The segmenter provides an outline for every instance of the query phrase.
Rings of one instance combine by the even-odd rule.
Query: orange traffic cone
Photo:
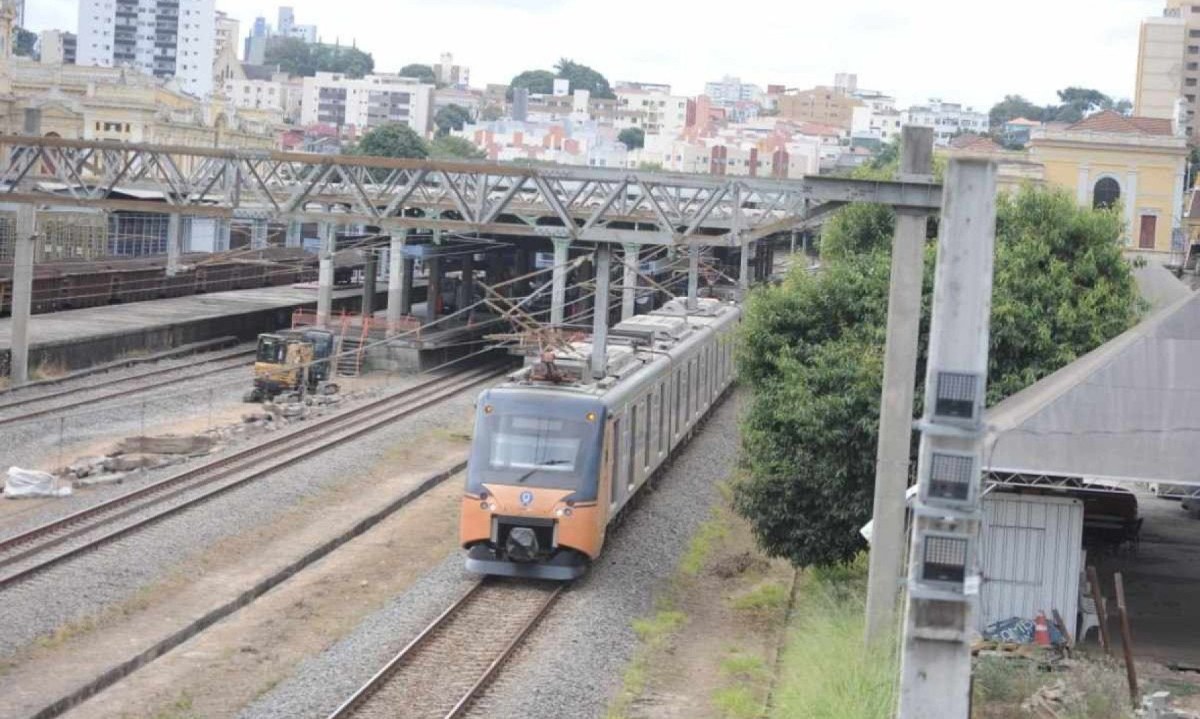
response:
[[[1035,621],[1034,644],[1041,646],[1051,646],[1051,641],[1047,621],[1044,611],[1039,611]]]

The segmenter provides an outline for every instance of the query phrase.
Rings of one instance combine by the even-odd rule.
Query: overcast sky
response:
[[[698,94],[706,81],[732,74],[763,86],[769,83],[800,87],[831,83],[834,72],[857,72],[860,87],[892,93],[905,105],[936,97],[985,109],[1009,93],[1019,93],[1041,104],[1055,100],[1054,90],[1070,85],[1094,87],[1117,98],[1133,96],[1139,20],[1162,12],[1163,0],[967,0],[865,0],[817,3],[812,0],[737,0],[732,2],[639,0],[292,0],[297,24],[316,24],[323,41],[353,43],[374,55],[377,71],[393,72],[409,62],[433,63],[442,52],[453,52],[457,63],[470,66],[472,84],[505,83],[523,69],[549,68],[563,56],[592,66],[610,79],[672,83],[676,92]],[[27,24],[31,29],[76,29],[77,0],[26,0]],[[277,3],[258,0],[217,0],[217,7],[240,19],[243,37],[258,14],[275,24]]]

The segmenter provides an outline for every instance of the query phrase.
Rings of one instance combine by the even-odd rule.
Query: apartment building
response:
[[[442,86],[452,88],[465,89],[469,87],[470,72],[468,67],[454,64],[452,53],[442,53],[438,61],[432,68],[436,81]]]
[[[339,73],[319,72],[313,77],[303,78],[301,106],[301,123],[307,125],[320,123],[339,127],[352,126],[359,129],[369,128],[392,122],[397,122],[407,125],[420,134],[427,135],[432,127],[432,93],[435,86],[422,83],[418,80],[389,74],[368,75],[361,78],[351,78]]]
[[[197,97],[206,97],[212,93],[216,40],[214,0],[79,0],[79,31],[77,43],[77,64],[104,67],[131,67],[160,78],[174,78],[182,90]]]
[[[756,85],[742,82],[740,78],[732,76],[726,76],[720,80],[706,83],[704,94],[709,97],[714,105],[720,107],[730,107],[740,102],[747,102],[761,104],[764,94],[762,88]]]
[[[624,87],[615,91],[618,112],[614,125],[619,129],[632,128],[640,128],[648,135],[659,134],[675,137],[685,128],[694,124],[696,120],[696,105],[693,99],[684,96],[672,95],[628,87]]]
[[[1181,0],[1167,0],[1162,16],[1143,20],[1139,35],[1139,49],[1134,106],[1135,115],[1171,120],[1180,119],[1188,137],[1195,141],[1200,139],[1200,125],[1195,118],[1200,105],[1200,3]]]
[[[989,131],[989,118],[987,112],[980,112],[957,103],[944,102],[940,99],[931,99],[927,104],[912,106],[902,114],[903,124],[933,128],[935,145],[947,146],[955,135],[962,133],[985,134]]]
[[[860,104],[852,108],[851,135],[853,139],[867,139],[887,142],[900,135],[903,122],[902,114],[896,107],[896,98],[874,92],[859,92],[854,95]]]
[[[852,126],[854,108],[860,104],[846,89],[835,86],[818,86],[811,89],[787,92],[777,97],[776,103],[779,116],[787,119],[835,126],[847,130]]]
[[[45,30],[39,34],[39,61],[44,64],[66,64],[71,65],[76,64],[77,38],[76,34],[55,30]]]

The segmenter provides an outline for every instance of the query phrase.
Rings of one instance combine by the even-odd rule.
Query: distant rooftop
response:
[[[1126,116],[1111,110],[1103,110],[1068,126],[1066,130],[1146,135],[1171,136],[1175,135],[1171,120],[1167,119],[1133,116]]]

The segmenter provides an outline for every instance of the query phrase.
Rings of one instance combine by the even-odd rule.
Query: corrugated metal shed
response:
[[[988,430],[983,456],[983,469],[993,472],[1200,485],[1200,466],[1194,450],[1200,440],[1200,295],[1191,294],[1153,314],[1137,326],[1066,367],[996,405],[986,415]]]
[[[1082,564],[1081,547],[1082,543],[1083,503],[1077,499],[995,492],[988,495],[983,502],[984,518],[980,552],[980,563],[984,578],[977,621],[979,630],[993,622],[1015,617],[1032,619],[1041,610],[1052,620],[1052,610],[1058,610],[1073,635],[1078,600],[1079,580]]]

